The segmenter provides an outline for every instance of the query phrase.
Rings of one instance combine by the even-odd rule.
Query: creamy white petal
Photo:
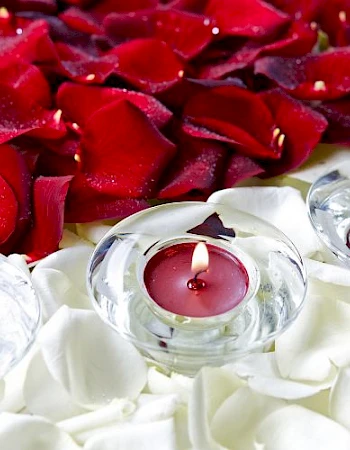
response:
[[[223,402],[216,412],[211,423],[211,429],[214,439],[222,445],[230,449],[249,450],[254,448],[254,434],[257,427],[261,421],[270,413],[285,406],[285,402],[269,397],[258,394],[247,387],[242,387],[235,392]]]
[[[16,266],[21,270],[28,276],[30,276],[30,273],[29,268],[25,259],[24,255],[18,254],[12,254],[8,256],[8,259],[10,263]]]
[[[212,435],[210,427],[211,422],[217,410],[229,395],[230,396],[245,383],[232,373],[220,368],[212,368],[206,367],[201,370],[195,378],[194,384],[189,403],[189,435],[193,447],[199,450],[224,450],[223,446],[216,442]]]
[[[296,405],[293,405],[280,409],[269,415],[260,425],[257,431],[256,436],[257,443],[260,444],[262,449],[267,450],[330,450],[334,449],[339,450],[348,450],[350,447],[350,433],[343,427],[337,423],[321,415]]]
[[[133,398],[137,397],[147,382],[147,367],[143,358],[135,348],[100,320],[96,313],[90,311],[69,309],[65,305],[55,314],[42,330],[39,336],[39,342],[45,362],[51,374],[66,390],[74,402],[91,409],[110,403],[113,399],[126,397]]]
[[[170,376],[168,376],[162,373],[155,367],[150,367],[148,374],[148,388],[151,394],[173,394],[175,393],[180,395],[183,401],[188,401],[189,396],[193,385],[193,379],[173,372]]]
[[[134,423],[145,423],[158,421],[167,419],[173,416],[178,408],[182,402],[180,396],[177,394],[160,395],[148,394],[141,394],[137,401],[137,408],[134,414],[130,417],[130,421]]]
[[[33,273],[37,270],[46,268],[59,270],[65,274],[77,288],[86,294],[85,279],[85,275],[88,261],[94,248],[87,246],[78,246],[64,249],[56,252],[48,256],[39,262],[33,272]]]
[[[0,414],[0,450],[77,450],[82,449],[72,439],[70,436],[62,431],[52,423],[40,417],[27,415],[19,415],[7,413]]]
[[[339,366],[344,366],[350,363],[350,304],[322,295],[315,295],[311,292],[307,297],[304,309],[294,324],[280,337],[276,341],[276,360],[280,371],[283,377],[300,380],[322,381],[330,376],[334,365]]]
[[[72,308],[87,309],[92,309],[91,301],[87,295],[76,287],[65,273],[59,270],[51,268],[41,268],[37,267],[33,272],[32,277],[32,281],[42,305],[42,311],[43,321],[45,322],[63,305],[67,305]]]
[[[84,446],[84,450],[154,450],[158,449],[165,450],[177,450],[175,430],[173,418],[168,420],[146,424],[127,424],[117,429],[108,431],[97,435],[88,440]]]
[[[97,244],[112,228],[112,226],[106,225],[102,222],[91,222],[93,223],[76,224],[77,232],[79,236],[95,244]]]
[[[75,247],[80,246],[85,246],[92,247],[91,242],[79,236],[75,233],[67,229],[64,229],[62,238],[59,244],[59,248],[62,249]]]
[[[305,203],[299,191],[290,187],[249,187],[245,188],[238,188],[228,189],[216,192],[209,197],[208,202],[215,203],[219,203],[236,208],[254,215],[271,223],[285,233],[292,241],[303,255],[310,255],[322,248],[322,245],[318,239],[309,221]]]
[[[2,378],[2,380],[0,380],[0,405],[5,393],[5,382]]]
[[[319,392],[312,396],[297,400],[294,400],[293,403],[297,404],[303,407],[323,415],[325,416],[329,416],[329,408],[330,388]]]
[[[23,395],[27,409],[30,413],[42,416],[54,422],[68,418],[85,412],[84,408],[73,402],[70,396],[60,383],[53,378],[46,365],[40,350],[34,356],[29,364],[23,388]]]
[[[340,369],[336,382],[331,390],[330,401],[330,416],[336,421],[349,429],[350,429],[350,367]]]
[[[329,283],[341,286],[350,287],[350,270],[344,267],[338,266],[331,264],[324,263],[306,258],[305,263],[307,270],[308,276],[326,283]]]

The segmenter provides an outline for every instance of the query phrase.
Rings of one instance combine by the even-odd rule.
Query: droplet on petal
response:
[[[345,21],[346,23],[347,17],[346,12],[344,11],[340,11],[339,14],[339,20],[344,23]]]
[[[325,91],[326,89],[326,85],[324,81],[320,80],[319,80],[315,82],[313,88],[316,91]]]
[[[22,35],[23,33],[23,29],[21,28],[17,28],[16,31],[17,36],[18,35]]]
[[[314,21],[310,23],[310,26],[311,30],[316,30],[318,28],[318,24]]]
[[[56,123],[59,124],[62,114],[62,110],[60,109],[58,109],[54,115],[53,118]]]
[[[209,26],[210,22],[210,19],[207,18],[203,20],[205,21],[203,22],[205,26]]]
[[[6,7],[0,7],[0,19],[8,19],[10,18],[10,14]]]
[[[219,28],[217,27],[213,27],[212,32],[213,35],[218,35],[220,32]]]
[[[93,81],[96,77],[96,75],[94,74],[90,74],[86,76],[86,80],[89,81]]]
[[[184,70],[180,70],[178,73],[178,75],[181,79],[184,75]]]

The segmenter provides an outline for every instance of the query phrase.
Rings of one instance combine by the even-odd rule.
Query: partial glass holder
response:
[[[340,166],[332,168],[315,181],[310,188],[307,197],[307,207],[310,220],[313,227],[320,239],[335,257],[340,264],[350,267],[350,161],[344,162]]]
[[[305,270],[301,257],[293,244],[281,231],[259,218],[224,205],[202,202],[181,202],[159,205],[135,214],[119,222],[98,244],[88,264],[87,283],[89,295],[97,312],[104,321],[126,339],[134,344],[150,361],[166,370],[193,375],[202,367],[208,365],[216,366],[229,363],[248,353],[268,349],[273,341],[278,336],[295,320],[303,305],[307,283]],[[144,285],[143,271],[148,261],[159,249],[183,242],[204,242],[228,251],[243,264],[247,271],[249,279],[248,291],[242,301],[230,311],[214,316],[201,318],[181,316],[162,309],[149,295]]]
[[[41,307],[30,279],[24,272],[14,265],[4,256],[0,254],[0,380],[17,364],[22,360],[29,350],[34,342],[41,322]]]

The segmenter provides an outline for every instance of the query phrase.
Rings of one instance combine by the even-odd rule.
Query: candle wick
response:
[[[203,269],[205,270],[202,270],[196,273],[193,279],[196,281],[198,280],[198,276],[203,273],[207,271],[207,269]]]
[[[203,270],[202,270],[196,273],[194,277],[188,281],[187,286],[189,289],[197,291],[198,290],[202,289],[207,286],[206,285],[205,281],[198,278],[199,275],[207,271],[207,269]]]

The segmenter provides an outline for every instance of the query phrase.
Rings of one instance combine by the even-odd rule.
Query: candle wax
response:
[[[218,315],[229,311],[238,305],[244,298],[248,288],[249,280],[247,272],[242,263],[232,254],[226,250],[219,247],[207,244],[209,255],[209,268],[197,277],[204,282],[202,288],[197,290],[188,288],[188,282],[196,276],[191,269],[192,254],[197,243],[181,243],[162,249],[149,260],[144,270],[144,280],[146,288],[151,298],[161,307],[170,312],[189,317],[208,317]]]

